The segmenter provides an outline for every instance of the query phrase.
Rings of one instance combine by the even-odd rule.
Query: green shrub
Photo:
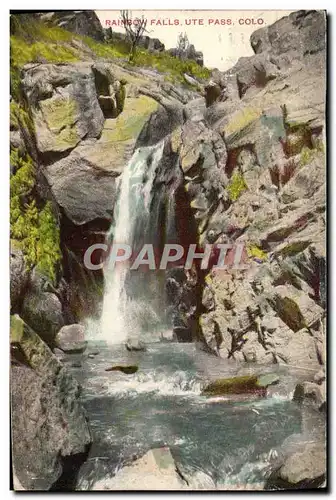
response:
[[[248,187],[242,174],[238,172],[234,173],[227,188],[231,201],[236,201],[243,192],[248,189]]]
[[[302,167],[309,164],[314,158],[318,153],[324,153],[324,146],[323,141],[320,141],[315,148],[311,149],[307,147],[305,147],[301,150],[300,157],[300,166]]]
[[[30,134],[34,134],[34,125],[30,115],[23,106],[14,101],[10,102],[10,128],[16,130],[20,129],[20,125],[27,130]]]
[[[26,264],[28,268],[35,266],[53,282],[56,280],[56,270],[61,258],[59,230],[57,222],[54,216],[50,202],[47,202],[41,210],[37,208],[35,200],[31,194],[35,185],[35,175],[33,163],[29,156],[21,157],[16,149],[11,152],[11,164],[13,165],[15,172],[11,177],[10,184],[10,210],[11,238],[16,241],[23,252]]]

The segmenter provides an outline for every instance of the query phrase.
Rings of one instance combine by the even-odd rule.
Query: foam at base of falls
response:
[[[177,396],[200,395],[201,389],[201,381],[195,378],[189,377],[184,371],[179,371],[170,376],[165,373],[157,371],[146,373],[140,373],[130,376],[119,375],[117,380],[110,380],[105,377],[97,377],[91,382],[95,385],[99,385],[99,394],[102,396],[127,397],[135,397],[140,394],[149,393],[153,393],[162,396]]]

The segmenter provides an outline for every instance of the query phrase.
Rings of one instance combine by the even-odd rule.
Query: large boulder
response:
[[[11,378],[11,394],[12,442],[13,464],[16,476],[23,488],[27,490],[48,490],[53,487],[58,488],[72,489],[79,466],[86,458],[91,441],[91,436],[86,415],[79,401],[80,390],[77,382],[40,338],[18,315],[11,316],[11,339],[12,355]]]
[[[61,329],[65,322],[62,303],[56,290],[49,280],[35,268],[31,274],[28,287],[24,296],[22,304],[21,313],[23,320],[49,345],[54,347],[54,340],[57,332]]]
[[[171,453],[169,448],[156,448],[148,451],[143,457],[138,459],[131,464],[126,466],[119,470],[113,478],[101,480],[95,483],[92,490],[139,490],[143,491],[148,490],[175,490],[188,489],[187,483],[178,472],[177,466]]]
[[[326,389],[324,380],[319,386],[317,383],[307,381],[302,383],[297,384],[293,396],[293,400],[299,403],[309,403],[314,405],[317,409],[321,410],[325,410],[326,406]]]
[[[76,324],[68,325],[62,327],[57,334],[55,340],[55,344],[58,348],[67,353],[79,353],[84,352],[87,346],[87,341],[85,341],[85,329],[82,325]]]
[[[326,475],[326,451],[324,442],[308,443],[292,454],[287,457],[281,465],[271,474],[266,483],[265,490],[302,489],[309,489],[321,487],[325,483]]]
[[[49,159],[53,159],[76,147],[83,138],[95,138],[100,136],[104,123],[104,116],[98,100],[92,64],[83,62],[57,65],[53,64],[27,65],[24,72],[23,88],[32,112],[35,127],[38,150]]]
[[[77,225],[82,225],[96,219],[103,219],[111,221],[116,194],[116,173],[97,169],[95,163],[90,157],[85,158],[86,152],[86,147],[84,143],[82,147],[71,152],[71,154],[55,162],[45,168],[45,174],[57,203],[64,211],[68,219]],[[93,149],[91,144],[91,150],[88,154],[93,155]]]

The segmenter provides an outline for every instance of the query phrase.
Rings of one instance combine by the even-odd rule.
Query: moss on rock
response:
[[[77,104],[75,100],[67,98],[59,97],[60,98],[45,99],[40,102],[40,106],[45,120],[48,126],[52,132],[59,132],[66,127],[73,126],[76,120],[77,110]]]
[[[243,192],[248,189],[248,187],[242,174],[238,172],[235,172],[232,177],[229,184],[228,184],[227,188],[231,201],[236,201]]]

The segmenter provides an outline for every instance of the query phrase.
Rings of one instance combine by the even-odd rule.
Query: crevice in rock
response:
[[[62,213],[60,228],[61,234],[61,246],[63,257],[64,276],[69,288],[68,293],[69,295],[68,300],[69,314],[77,321],[84,316],[91,316],[95,317],[99,312],[103,294],[104,284],[103,270],[90,270],[85,267],[84,262],[84,257],[85,253],[90,246],[97,243],[105,243],[107,233],[110,226],[110,221],[103,219],[97,219],[82,225],[77,225],[70,221],[64,213]],[[92,254],[91,261],[94,264],[99,264],[105,260],[107,254],[102,250],[98,249]]]
[[[80,468],[86,460],[88,456],[91,446],[91,444],[86,446],[86,448],[84,452],[68,456],[60,457],[60,461],[62,466],[62,474],[58,479],[51,487],[48,491],[57,492],[68,492],[75,491],[78,476]]]

